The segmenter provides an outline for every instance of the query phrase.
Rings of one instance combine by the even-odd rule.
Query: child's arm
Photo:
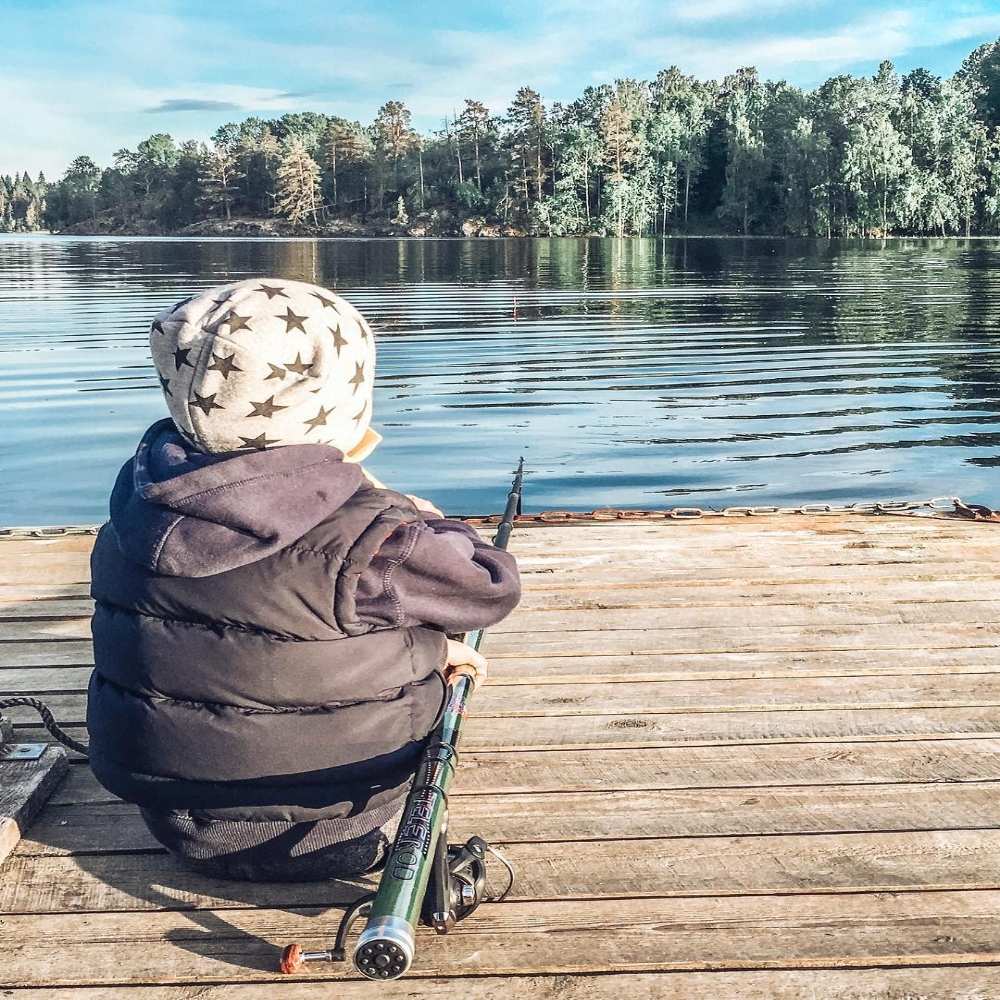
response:
[[[393,533],[359,579],[356,601],[359,618],[371,624],[392,627],[427,625],[452,634],[493,625],[508,615],[520,600],[520,580],[514,557],[482,540],[473,529],[461,522],[427,515],[424,520],[403,526]]]

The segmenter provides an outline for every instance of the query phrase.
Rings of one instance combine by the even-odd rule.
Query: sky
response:
[[[140,0],[0,0],[5,42],[0,72],[0,173],[44,170],[49,180],[59,177],[72,157],[85,153],[106,166],[117,149],[133,146],[153,132],[167,132],[177,139],[207,139],[219,124],[254,114],[266,117],[313,109],[368,123],[386,100],[404,100],[422,132],[437,129],[467,97],[482,100],[496,113],[504,109],[520,85],[534,86],[547,102],[573,99],[586,87],[624,77],[648,79],[672,63],[701,78],[720,77],[744,65],[756,65],[763,75],[809,88],[838,73],[870,73],[887,57],[903,72],[918,66],[949,76],[973,47],[1000,37],[1000,0],[549,0],[460,4],[452,0],[376,0],[347,4],[337,0],[209,0],[145,3]]]

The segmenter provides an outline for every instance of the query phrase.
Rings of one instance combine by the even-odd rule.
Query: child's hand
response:
[[[476,688],[486,680],[488,672],[488,662],[480,653],[470,646],[460,641],[448,639],[446,663],[444,674],[445,680],[449,682],[453,679],[464,674],[471,677]]]
[[[437,517],[444,518],[444,513],[430,501],[415,495],[406,494],[407,498],[416,506],[418,510],[435,515]]]

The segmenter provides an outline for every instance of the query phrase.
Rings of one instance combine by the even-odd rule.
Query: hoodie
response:
[[[487,627],[504,617],[516,604],[521,590],[513,557],[487,544],[462,522],[423,515],[402,495],[370,486],[362,471],[329,445],[306,445],[211,455],[194,450],[167,419],[152,425],[118,476],[111,498],[111,517],[98,536],[92,561],[95,661],[88,712],[92,768],[103,785],[156,817],[173,814],[252,824],[327,822],[332,838],[361,835],[383,824],[401,804],[422,745],[441,707],[445,632]]]

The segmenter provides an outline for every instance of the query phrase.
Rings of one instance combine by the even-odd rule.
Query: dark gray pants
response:
[[[382,869],[399,822],[401,805],[395,802],[389,808],[392,814],[378,826],[364,833],[347,836],[357,824],[345,824],[344,820],[319,820],[299,823],[272,821],[233,821],[201,818],[188,812],[159,812],[141,809],[142,817],[153,836],[187,867],[213,877],[252,881],[314,881],[361,876]]]

